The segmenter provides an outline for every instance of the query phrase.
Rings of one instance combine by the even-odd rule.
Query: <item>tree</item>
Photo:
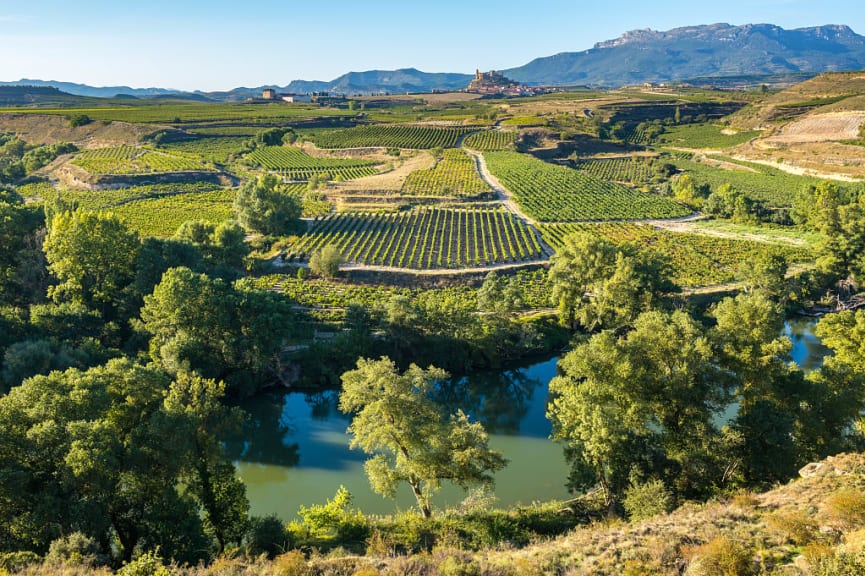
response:
[[[234,206],[238,221],[245,229],[255,231],[267,235],[279,235],[286,234],[298,227],[302,210],[300,198],[296,195],[288,192],[282,184],[277,176],[269,174],[247,181],[238,191],[235,198]]]
[[[291,302],[269,291],[256,289],[246,282],[240,282],[234,287],[219,279],[213,279],[185,268],[172,268],[165,273],[151,295],[145,297],[141,315],[144,330],[151,335],[149,349],[151,358],[172,374],[193,370],[207,377],[226,379],[232,386],[251,384],[250,375],[257,376],[257,383],[265,375],[278,377],[279,355],[287,339],[291,337],[294,327]]]
[[[708,186],[704,185],[697,185],[691,174],[686,173],[677,177],[673,184],[673,192],[675,200],[698,210],[702,205],[704,200],[709,194]]]
[[[553,262],[549,275],[553,285],[552,299],[558,305],[560,320],[567,325],[581,324],[590,331],[600,328],[616,328],[631,322],[641,312],[647,310],[660,301],[664,293],[677,291],[677,287],[669,280],[669,264],[645,252],[628,245],[616,246],[606,240],[591,234],[581,233],[567,237],[562,247],[553,258]]]
[[[249,253],[249,247],[245,240],[246,233],[236,221],[227,221],[217,224],[201,221],[187,221],[180,226],[174,235],[174,239],[187,242],[199,249],[206,260],[212,267],[225,267],[239,269],[243,267],[245,259]]]
[[[313,253],[309,261],[309,267],[315,273],[326,278],[335,278],[339,273],[339,267],[343,264],[344,260],[343,256],[335,246],[331,245],[326,245]]]
[[[118,218],[111,214],[78,210],[74,212],[64,212],[55,216],[44,244],[44,249],[50,270],[60,283],[51,288],[49,295],[58,303],[66,301],[82,304],[90,308],[100,311],[107,321],[115,318],[125,299],[125,289],[132,283],[135,273],[135,265],[140,245],[137,233],[133,232]]]
[[[29,378],[0,401],[0,549],[28,549],[43,553],[58,536],[78,531],[98,542],[104,552],[109,552],[116,537],[120,559],[128,562],[137,546],[148,550],[158,546],[163,554],[183,562],[199,562],[211,547],[206,537],[202,517],[218,538],[238,541],[235,522],[245,526],[245,498],[218,441],[219,425],[229,419],[219,404],[223,386],[194,376],[180,375],[175,382],[152,366],[143,367],[123,358],[83,372],[75,369]],[[211,472],[209,481],[203,472]]]
[[[352,435],[351,446],[375,455],[365,463],[365,468],[373,490],[387,496],[393,496],[400,482],[405,482],[410,486],[423,516],[428,519],[432,515],[431,496],[439,488],[442,481],[447,480],[465,489],[474,484],[493,484],[491,473],[502,469],[507,462],[499,453],[488,448],[486,433],[479,423],[471,423],[462,411],[449,415],[430,397],[436,383],[447,377],[445,371],[432,367],[424,370],[413,364],[401,375],[392,361],[384,357],[379,360],[359,359],[356,369],[342,374],[343,388],[338,406],[345,413],[353,413],[354,417],[348,431]]]
[[[600,486],[610,508],[618,501],[630,483],[659,476],[679,494],[693,495],[703,493],[713,479],[712,451],[717,433],[712,422],[712,414],[724,404],[725,397],[717,385],[717,370],[713,362],[712,351],[700,325],[683,312],[664,313],[652,310],[638,317],[631,332],[619,338],[609,331],[597,334],[567,354],[559,363],[560,374],[549,383],[552,399],[548,407],[548,416],[553,424],[553,439],[564,442],[573,467],[570,485],[577,490]]]

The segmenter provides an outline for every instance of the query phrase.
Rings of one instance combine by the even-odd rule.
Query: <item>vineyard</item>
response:
[[[555,248],[561,247],[566,236],[579,232],[587,232],[601,236],[616,243],[629,242],[668,258],[673,268],[673,280],[683,287],[694,287],[725,283],[734,280],[736,268],[739,263],[755,258],[758,254],[768,252],[781,255],[792,261],[809,259],[809,252],[804,249],[744,240],[658,230],[649,225],[636,223],[613,223],[585,224],[549,224],[540,226],[543,239]]]
[[[184,221],[198,220],[217,223],[234,218],[233,201],[234,195],[232,190],[216,190],[208,192],[195,192],[186,194],[137,199],[111,208],[110,210],[126,221],[129,226],[144,236],[171,237]]]
[[[410,173],[405,182],[402,189],[403,194],[419,196],[466,197],[474,197],[491,191],[479,175],[473,159],[463,151],[458,149],[448,149],[443,151],[442,157],[433,168],[422,170],[416,170]]]
[[[287,258],[305,260],[316,250],[329,244],[338,248],[348,262],[370,265],[417,269],[459,268],[504,263],[518,263],[544,257],[543,250],[534,232],[523,222],[502,209],[459,209],[434,207],[405,212],[382,214],[335,214],[315,222],[309,231],[290,246]]]
[[[603,180],[616,182],[641,183],[651,180],[653,174],[650,165],[645,162],[632,159],[615,158],[617,159],[593,160],[580,162],[577,168],[582,172],[590,176]]]
[[[362,126],[341,130],[333,130],[319,133],[313,137],[316,145],[322,148],[338,148],[379,147],[413,149],[446,148],[456,147],[461,136],[476,129],[469,127],[436,127],[409,125],[374,125],[370,126]]]
[[[724,127],[709,124],[691,124],[687,125],[668,127],[658,138],[659,144],[698,149],[721,149],[744,143],[760,135],[761,131],[751,131],[728,134],[723,133]]]
[[[168,185],[156,185],[134,186],[115,189],[95,190],[87,190],[65,189],[60,191],[60,196],[64,201],[73,203],[82,209],[93,210],[111,208],[137,200],[145,200],[171,196],[209,192],[213,192],[215,188],[214,184],[201,182],[189,182],[185,183],[175,183]]]
[[[488,130],[469,135],[464,141],[465,146],[471,149],[481,151],[487,151],[506,150],[513,149],[517,138],[517,132],[512,131]]]
[[[335,179],[340,180],[348,180],[372,175],[378,172],[373,162],[368,160],[320,158],[307,155],[298,148],[279,146],[270,146],[257,149],[246,156],[248,160],[268,170],[276,172],[287,180],[302,181],[310,180],[314,176],[327,180]]]
[[[806,187],[818,184],[820,180],[816,178],[791,174],[774,168],[754,163],[742,163],[742,170],[728,170],[712,166],[704,162],[697,162],[674,157],[671,162],[680,169],[690,173],[697,184],[708,184],[713,191],[724,184],[730,184],[750,198],[761,201],[772,207],[790,206],[798,193]],[[739,163],[731,159],[718,158],[728,162]]]
[[[209,170],[213,168],[199,158],[189,155],[159,151],[147,148],[142,148],[130,146],[120,146],[111,148],[102,148],[83,151],[76,156],[72,163],[93,174],[116,175],[179,172],[188,171]]]
[[[203,137],[187,140],[160,144],[160,148],[170,152],[177,152],[197,155],[210,162],[226,165],[233,156],[238,155],[245,150],[249,137],[234,137]]]
[[[489,169],[514,195],[516,202],[530,215],[540,221],[627,220],[682,217],[690,213],[688,209],[667,199],[647,193],[641,193],[620,185],[602,180],[570,168],[550,164],[523,154],[508,152],[488,152],[485,156]]]

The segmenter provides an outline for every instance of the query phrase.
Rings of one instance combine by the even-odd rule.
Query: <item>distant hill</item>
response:
[[[48,86],[16,86],[0,85],[0,106],[43,105],[55,105],[59,106],[79,104],[84,100],[80,97],[63,92],[56,88]]]
[[[690,78],[857,70],[865,68],[865,39],[846,26],[834,25],[788,30],[769,24],[733,26],[726,23],[678,28],[667,31],[639,30],[627,32],[617,39],[598,43],[591,49],[580,52],[568,52],[536,59],[523,66],[504,71],[507,76],[524,83],[561,85],[578,84],[613,86],[684,80]]]
[[[48,81],[32,79],[22,79],[17,81],[0,82],[0,86],[19,86],[52,87],[68,94],[80,96],[106,98],[112,98],[118,95],[127,95],[139,97],[148,97],[180,94],[184,91],[160,88],[132,88],[127,86],[97,87],[77,83],[56,81]]]

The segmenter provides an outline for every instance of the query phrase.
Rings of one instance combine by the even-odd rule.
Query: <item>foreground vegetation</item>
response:
[[[804,465],[843,451],[863,451],[865,309],[825,315],[815,330],[830,352],[819,369],[806,373],[790,361],[791,342],[780,335],[786,313],[816,305],[855,309],[865,273],[865,197],[860,188],[786,175],[723,156],[696,163],[690,152],[666,152],[652,160],[581,157],[580,146],[613,147],[666,141],[677,148],[725,147],[749,139],[680,112],[676,101],[618,102],[589,116],[582,100],[571,113],[548,110],[551,97],[513,101],[517,116],[492,101],[464,105],[396,104],[372,111],[289,105],[134,104],[77,110],[65,128],[72,137],[111,127],[112,119],[160,125],[141,142],[79,152],[74,145],[30,143],[5,133],[0,139],[0,175],[10,186],[0,197],[0,573],[227,574],[517,574],[530,573],[816,575],[862,571],[862,457],[853,453],[806,469],[804,480],[785,485]],[[238,430],[244,416],[230,403],[275,387],[340,388],[340,411],[352,416],[349,442],[368,456],[365,468],[374,491],[391,496],[400,484],[412,490],[417,509],[375,519],[352,507],[352,495],[341,488],[329,502],[303,505],[296,521],[250,515],[248,498],[221,441]],[[546,412],[571,473],[561,479],[578,497],[571,501],[494,510],[494,479],[509,455],[490,449],[486,430],[461,409],[447,409],[439,397],[467,371],[563,350]],[[401,212],[330,213],[338,194],[401,198],[410,204]],[[65,162],[94,173],[115,175],[120,189],[54,189]],[[488,194],[489,186],[460,145],[485,151],[487,165],[531,222]],[[129,186],[122,176],[190,170],[202,166],[219,179]],[[696,209],[720,218],[722,223],[675,233],[634,220],[680,217]],[[471,490],[457,510],[437,510],[430,498],[446,482]],[[481,272],[453,278],[382,274],[376,267],[437,271],[479,266]],[[683,287],[728,291],[706,302],[682,296]],[[428,157],[427,148],[438,163],[429,170],[402,163]],[[473,128],[501,120],[515,132]],[[329,150],[302,153],[303,139]],[[708,95],[687,95],[711,112]],[[783,226],[761,234],[766,219]],[[418,121],[459,123],[442,128]]]

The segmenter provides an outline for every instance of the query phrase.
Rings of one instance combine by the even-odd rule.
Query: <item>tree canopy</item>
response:
[[[374,456],[366,462],[365,468],[373,490],[387,496],[393,496],[400,482],[405,482],[409,485],[425,518],[432,515],[431,497],[445,479],[463,488],[476,484],[491,484],[493,480],[491,473],[500,470],[507,463],[501,454],[488,448],[487,435],[479,423],[472,423],[461,410],[449,415],[430,396],[436,383],[448,377],[444,371],[433,367],[424,370],[413,364],[402,375],[390,359],[371,360],[361,358],[356,369],[342,374],[343,388],[338,405],[343,412],[354,414],[348,432],[352,435],[351,448],[359,448]]]
[[[297,229],[302,210],[300,198],[286,190],[277,176],[269,174],[260,176],[256,179],[250,179],[239,189],[235,197],[234,208],[239,223],[246,229],[266,235],[283,235]]]

